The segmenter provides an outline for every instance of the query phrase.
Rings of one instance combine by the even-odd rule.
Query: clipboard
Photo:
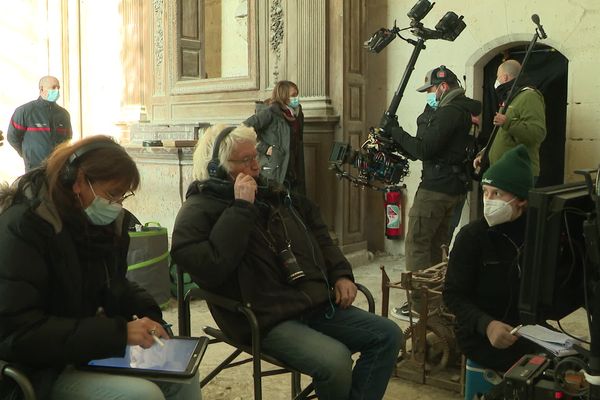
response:
[[[199,337],[173,337],[164,341],[164,347],[156,345],[144,350],[141,346],[127,346],[125,356],[92,360],[86,364],[79,367],[79,369],[90,371],[112,373],[124,375],[142,376],[151,379],[177,378],[186,379],[193,377],[196,373],[206,350],[209,339],[205,336]]]
[[[555,331],[539,325],[528,325],[518,328],[517,334],[537,344],[556,357],[563,357],[577,354],[577,351],[572,346],[578,342],[565,334],[564,333]]]

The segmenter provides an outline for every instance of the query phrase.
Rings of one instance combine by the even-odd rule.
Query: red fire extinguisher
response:
[[[402,237],[403,233],[403,224],[402,201],[402,193],[400,187],[391,187],[386,190],[384,202],[386,213],[386,225],[385,234],[388,239],[398,239]]]

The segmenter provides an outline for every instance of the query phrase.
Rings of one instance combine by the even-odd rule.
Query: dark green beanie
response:
[[[533,175],[530,158],[526,147],[522,143],[516,147],[504,153],[500,159],[490,167],[483,175],[481,183],[493,186],[504,191],[511,193],[522,199],[527,199],[529,190],[533,187]]]

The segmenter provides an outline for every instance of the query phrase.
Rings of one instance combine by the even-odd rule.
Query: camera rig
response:
[[[402,29],[397,27],[395,22],[392,29],[381,28],[377,31],[364,43],[364,47],[371,52],[378,53],[398,37],[414,46],[413,52],[406,67],[399,85],[388,108],[383,115],[378,128],[370,127],[367,139],[359,150],[353,150],[349,144],[338,142],[334,142],[330,158],[330,169],[335,170],[337,177],[349,180],[356,185],[378,190],[385,191],[387,186],[396,185],[404,179],[409,173],[409,162],[401,147],[396,144],[389,136],[384,136],[383,128],[393,125],[398,126],[398,121],[396,112],[421,50],[425,49],[425,41],[433,39],[439,39],[454,41],[466,27],[462,17],[451,11],[447,12],[436,25],[434,29],[425,28],[421,21],[435,5],[428,0],[419,0],[406,15],[410,18],[410,26]],[[358,176],[353,175],[342,168],[342,164],[349,164],[358,170]],[[400,31],[409,30],[418,40],[402,37]]]

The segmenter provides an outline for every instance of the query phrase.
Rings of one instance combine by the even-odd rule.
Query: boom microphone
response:
[[[538,15],[537,14],[533,14],[531,17],[532,20],[536,25],[538,29],[539,33],[541,39],[546,39],[547,37],[542,25],[540,23],[540,19]]]

